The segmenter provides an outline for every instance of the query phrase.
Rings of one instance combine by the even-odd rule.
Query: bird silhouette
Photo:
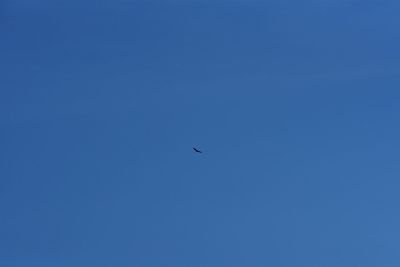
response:
[[[199,150],[194,147],[193,146],[193,150],[198,153],[202,153],[203,152]]]

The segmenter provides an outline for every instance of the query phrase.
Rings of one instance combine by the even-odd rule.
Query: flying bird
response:
[[[203,152],[199,150],[194,147],[193,146],[193,150],[198,153],[202,153]]]

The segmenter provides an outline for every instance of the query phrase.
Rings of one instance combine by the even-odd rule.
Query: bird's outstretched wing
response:
[[[193,147],[193,150],[198,153],[202,153],[203,152]]]

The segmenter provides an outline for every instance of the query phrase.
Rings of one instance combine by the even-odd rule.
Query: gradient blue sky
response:
[[[54,1],[2,0],[0,8],[0,265],[10,267],[88,267],[154,267],[158,266],[195,267],[248,266],[303,267],[400,267],[400,104],[400,34],[399,1],[332,0],[318,1],[76,1]],[[205,151],[201,156],[192,152],[192,145]]]

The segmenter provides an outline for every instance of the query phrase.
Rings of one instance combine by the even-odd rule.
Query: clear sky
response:
[[[398,0],[242,1],[58,1],[2,0],[0,8],[0,266],[11,267],[133,267],[222,267],[264,266],[283,267],[303,266],[308,267],[400,267],[400,90],[400,4]],[[193,145],[203,150],[203,154],[193,153]]]

